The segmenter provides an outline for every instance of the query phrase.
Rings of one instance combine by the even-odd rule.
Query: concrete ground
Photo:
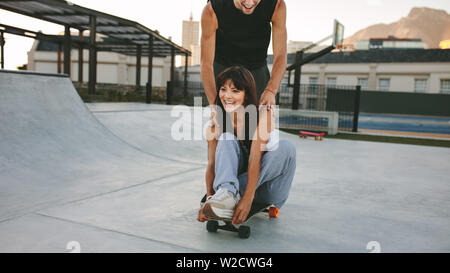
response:
[[[258,215],[248,222],[252,229],[251,237],[244,240],[229,232],[208,233],[204,224],[196,221],[200,198],[205,194],[204,179],[207,158],[205,141],[199,140],[176,141],[172,137],[172,125],[179,123],[192,125],[192,131],[199,130],[207,119],[194,129],[194,118],[176,116],[172,106],[159,105],[100,103],[83,104],[67,78],[19,73],[0,72],[0,252],[68,252],[69,243],[75,241],[82,252],[368,252],[368,242],[376,241],[382,252],[450,252],[450,149],[443,148],[332,139],[317,141],[283,133],[279,137],[291,141],[297,148],[297,168],[289,200],[281,210],[279,219],[269,219],[263,215]]]

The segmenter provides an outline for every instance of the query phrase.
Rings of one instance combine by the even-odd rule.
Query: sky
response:
[[[332,0],[316,0],[312,1],[296,0],[284,0],[287,7],[287,24],[288,40],[316,42],[332,34],[333,21],[337,18],[345,27],[345,38],[360,30],[376,23],[391,23],[407,16],[412,7],[426,7],[444,10],[450,14],[450,1],[446,0],[344,0],[340,1]],[[75,4],[114,15],[137,22],[153,30],[158,30],[166,39],[170,36],[175,43],[181,45],[182,20],[188,20],[191,10],[194,20],[199,21],[202,12],[207,0],[70,0]],[[5,50],[5,69],[16,69],[16,67],[27,63],[27,53],[31,48],[33,40],[28,38],[13,35],[5,34],[6,41]],[[0,9],[0,23],[36,31],[40,30],[46,34],[57,34],[64,30],[63,26],[57,25]]]

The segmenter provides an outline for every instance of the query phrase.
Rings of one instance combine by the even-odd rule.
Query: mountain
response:
[[[345,39],[344,44],[353,44],[359,40],[368,40],[371,38],[387,38],[390,34],[398,38],[420,38],[427,44],[428,48],[439,48],[440,41],[450,39],[450,16],[445,10],[439,10],[423,7],[416,7],[411,9],[410,13],[396,22],[389,24],[378,24],[370,26],[357,32],[353,35]]]

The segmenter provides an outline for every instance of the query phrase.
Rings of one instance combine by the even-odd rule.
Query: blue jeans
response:
[[[296,150],[294,145],[286,140],[280,140],[277,149],[271,150],[264,152],[261,161],[260,173],[254,199],[254,202],[268,204],[272,204],[280,208],[284,205],[288,197],[296,168]],[[219,138],[215,154],[215,177],[213,187],[216,192],[220,188],[225,188],[235,195],[239,192],[242,197],[247,185],[247,174],[245,158],[236,136],[230,133],[223,133]]]

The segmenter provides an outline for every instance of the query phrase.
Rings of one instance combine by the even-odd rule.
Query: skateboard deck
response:
[[[323,140],[323,136],[326,134],[324,132],[318,133],[311,132],[307,131],[300,131],[299,137],[302,138],[307,138],[307,136],[314,136],[314,137],[316,141],[319,140],[319,141]]]
[[[219,229],[233,232],[237,232],[240,238],[249,238],[251,230],[249,226],[241,225],[237,227],[233,225],[231,220],[216,219],[212,219],[207,222],[207,227],[208,232],[217,232]],[[277,218],[279,214],[279,209],[271,204],[263,204],[253,203],[249,213],[246,219],[243,223],[245,223],[255,215],[260,212],[268,213],[270,218]],[[206,201],[206,194],[201,201],[201,207]],[[219,221],[223,221],[225,224],[221,225],[220,226]]]

